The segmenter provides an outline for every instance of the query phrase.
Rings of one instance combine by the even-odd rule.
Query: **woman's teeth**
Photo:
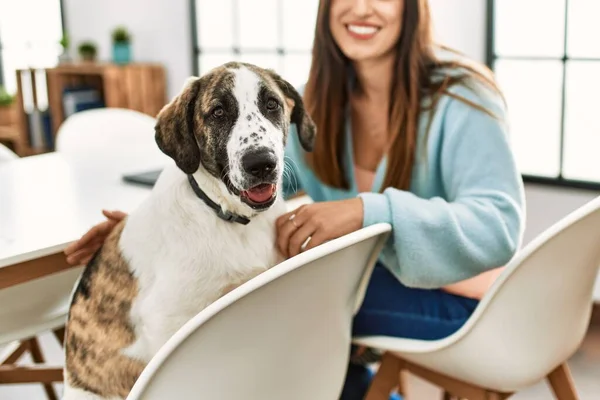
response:
[[[352,32],[361,35],[368,35],[375,34],[379,29],[379,28],[371,26],[365,26],[349,25],[348,24],[347,29]]]

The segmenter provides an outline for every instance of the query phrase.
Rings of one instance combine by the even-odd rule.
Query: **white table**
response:
[[[106,219],[101,213],[102,208],[131,211],[149,195],[151,188],[122,182],[123,173],[138,172],[163,167],[171,160],[157,151],[153,153],[112,160],[102,159],[95,160],[93,156],[71,156],[53,153],[0,163],[0,288],[8,286],[6,279],[15,280],[14,274],[18,266],[24,278],[31,279],[38,276],[26,276],[24,264],[46,259],[46,263],[62,264],[48,269],[42,276],[67,267],[62,252],[69,243],[76,240],[92,226]],[[8,273],[7,269],[12,269],[12,277],[6,278]]]
[[[69,268],[62,252],[69,243],[78,239],[94,225],[105,220],[100,210],[107,209],[131,212],[150,194],[150,187],[123,182],[122,174],[162,168],[173,161],[156,149],[152,148],[137,152],[115,152],[108,156],[91,152],[86,154],[68,155],[52,153],[0,163],[0,289]],[[288,207],[296,207],[308,201],[307,197],[290,200]]]

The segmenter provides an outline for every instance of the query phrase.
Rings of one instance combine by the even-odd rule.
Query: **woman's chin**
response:
[[[389,52],[383,51],[377,51],[371,47],[367,48],[355,48],[353,45],[351,49],[350,46],[347,48],[342,48],[342,51],[349,60],[354,63],[363,63],[378,62],[386,58]]]

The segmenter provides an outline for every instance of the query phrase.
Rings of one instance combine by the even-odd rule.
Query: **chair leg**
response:
[[[390,353],[385,353],[382,357],[379,369],[372,381],[366,396],[365,400],[388,400],[393,389],[398,388],[399,394],[405,394],[401,384],[401,378],[400,374],[402,367],[402,360]]]
[[[548,381],[551,387],[553,392],[558,400],[578,400],[579,398],[568,366],[565,362],[558,367],[547,376]]]
[[[23,353],[24,354],[29,349],[28,344],[27,342],[20,342],[16,348],[3,360],[0,360],[0,365],[11,365],[15,363],[16,363]]]
[[[64,327],[54,330],[53,332],[56,338],[62,347],[64,347],[65,331],[65,327]]]
[[[442,399],[445,400],[461,400],[458,397],[454,396],[450,393],[449,392],[444,390]]]
[[[41,364],[45,363],[43,355],[40,348],[38,340],[35,337],[28,340],[29,349],[32,356],[33,361],[37,364]],[[44,383],[43,386],[47,396],[48,400],[58,400],[58,396],[57,396],[51,383]]]

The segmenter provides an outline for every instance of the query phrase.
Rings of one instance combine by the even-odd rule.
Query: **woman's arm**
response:
[[[505,265],[513,256],[520,245],[524,221],[524,197],[522,181],[511,151],[503,119],[504,115],[502,108],[492,104],[491,112],[500,113],[498,120],[455,99],[451,99],[447,104],[442,135],[431,139],[439,140],[439,155],[428,153],[428,157],[438,157],[442,183],[446,196],[424,199],[405,191],[389,188],[382,193],[365,193],[360,195],[364,204],[364,226],[382,222],[392,223],[393,234],[389,244],[384,251],[384,260],[401,281],[408,286],[435,288],[449,285],[475,276],[485,271]]]

